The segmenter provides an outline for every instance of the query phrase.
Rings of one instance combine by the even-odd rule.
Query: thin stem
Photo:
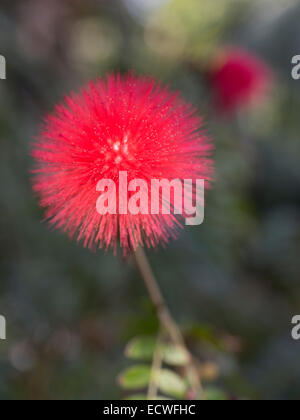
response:
[[[160,322],[174,343],[179,345],[185,347],[182,335],[179,329],[176,324],[172,318],[165,301],[161,293],[147,258],[142,248],[140,247],[136,249],[134,254],[136,263],[141,273],[152,302],[156,310],[156,312]]]
[[[166,332],[173,343],[174,344],[184,349],[188,355],[189,361],[188,365],[186,367],[186,373],[191,385],[193,393],[197,396],[203,395],[202,388],[197,368],[192,355],[186,346],[182,333],[171,315],[167,305],[162,295],[157,282],[147,258],[142,248],[138,247],[134,252],[134,259],[139,269],[152,302],[155,308],[157,316],[160,322],[161,326]]]

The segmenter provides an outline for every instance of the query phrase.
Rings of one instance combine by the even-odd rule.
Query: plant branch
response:
[[[151,300],[155,308],[161,327],[165,330],[173,344],[178,346],[184,349],[188,356],[189,362],[185,370],[193,391],[195,395],[203,398],[202,386],[200,380],[197,367],[192,356],[185,343],[182,333],[171,315],[167,305],[162,295],[157,282],[147,258],[142,247],[138,247],[134,252],[134,259],[141,274],[148,292]]]

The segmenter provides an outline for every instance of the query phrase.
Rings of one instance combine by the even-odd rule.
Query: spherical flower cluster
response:
[[[139,245],[154,246],[165,243],[178,232],[183,225],[181,216],[176,214],[119,214],[99,214],[95,208],[98,196],[97,185],[100,179],[106,178],[118,182],[120,171],[127,171],[129,181],[136,178],[148,181],[154,178],[175,179],[205,179],[209,185],[212,172],[212,164],[210,156],[211,143],[202,131],[202,120],[191,106],[154,80],[147,77],[137,77],[131,74],[126,76],[114,75],[88,83],[80,92],[66,97],[64,101],[57,105],[53,113],[47,116],[40,134],[34,144],[32,154],[36,163],[33,180],[33,187],[40,199],[40,205],[45,208],[46,217],[52,225],[65,231],[71,236],[83,241],[83,245],[93,248],[100,247],[116,249],[119,243],[125,253]]]
[[[271,70],[264,61],[251,53],[241,49],[231,48],[233,49],[223,50],[219,52],[211,64],[208,76],[210,84],[213,90],[214,100],[217,110],[224,114],[232,113],[242,107],[249,105],[257,100],[261,99],[266,92],[273,78]]]

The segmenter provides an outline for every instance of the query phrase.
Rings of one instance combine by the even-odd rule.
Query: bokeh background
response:
[[[291,339],[291,318],[300,312],[300,157],[299,141],[300,83],[291,78],[291,58],[300,52],[300,6],[298,1],[277,0],[78,0],[2,0],[0,8],[0,51],[7,59],[7,80],[0,80],[0,204],[0,313],[7,317],[7,341],[0,341],[0,399],[120,399],[123,395],[117,383],[118,373],[129,364],[123,353],[127,342],[134,335],[156,332],[157,323],[142,282],[132,262],[102,251],[92,253],[70,241],[62,234],[48,230],[30,186],[30,143],[36,134],[43,114],[51,110],[55,102],[90,78],[112,71],[126,72],[132,68],[137,74],[151,74],[179,91],[205,115],[207,131],[215,140],[216,182],[207,196],[205,224],[198,228],[187,229],[166,249],[159,249],[148,253],[172,313],[181,326],[190,347],[200,360],[204,383],[222,390],[230,398],[267,399],[298,399],[300,395],[300,343]],[[264,101],[248,110],[226,118],[216,116],[203,72],[215,50],[226,45],[235,45],[256,53],[272,68],[275,77],[272,90]]]

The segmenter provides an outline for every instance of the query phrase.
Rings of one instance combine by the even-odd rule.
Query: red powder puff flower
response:
[[[214,99],[217,110],[222,113],[230,113],[243,106],[248,105],[263,96],[270,84],[273,78],[271,69],[261,59],[246,51],[237,49],[232,49],[225,51],[221,51],[217,56],[210,68],[209,75],[209,80],[214,92]]]
[[[203,123],[193,108],[154,80],[144,77],[110,75],[107,79],[90,82],[79,94],[72,94],[64,99],[64,103],[57,105],[53,114],[47,116],[41,134],[34,144],[32,153],[37,165],[33,182],[34,190],[39,194],[41,206],[46,208],[46,217],[52,225],[67,232],[91,248],[102,247],[116,249],[118,242],[125,252],[140,245],[154,246],[167,242],[170,237],[176,236],[179,227],[183,225],[181,216],[173,213],[165,214],[121,214],[117,208],[116,214],[99,214],[96,208],[96,203],[99,196],[97,185],[100,179],[111,179],[117,183],[120,171],[127,171],[129,181],[136,178],[148,181],[154,178],[161,179],[202,179],[209,181],[212,170],[210,155],[211,146],[207,138],[200,130]]]

